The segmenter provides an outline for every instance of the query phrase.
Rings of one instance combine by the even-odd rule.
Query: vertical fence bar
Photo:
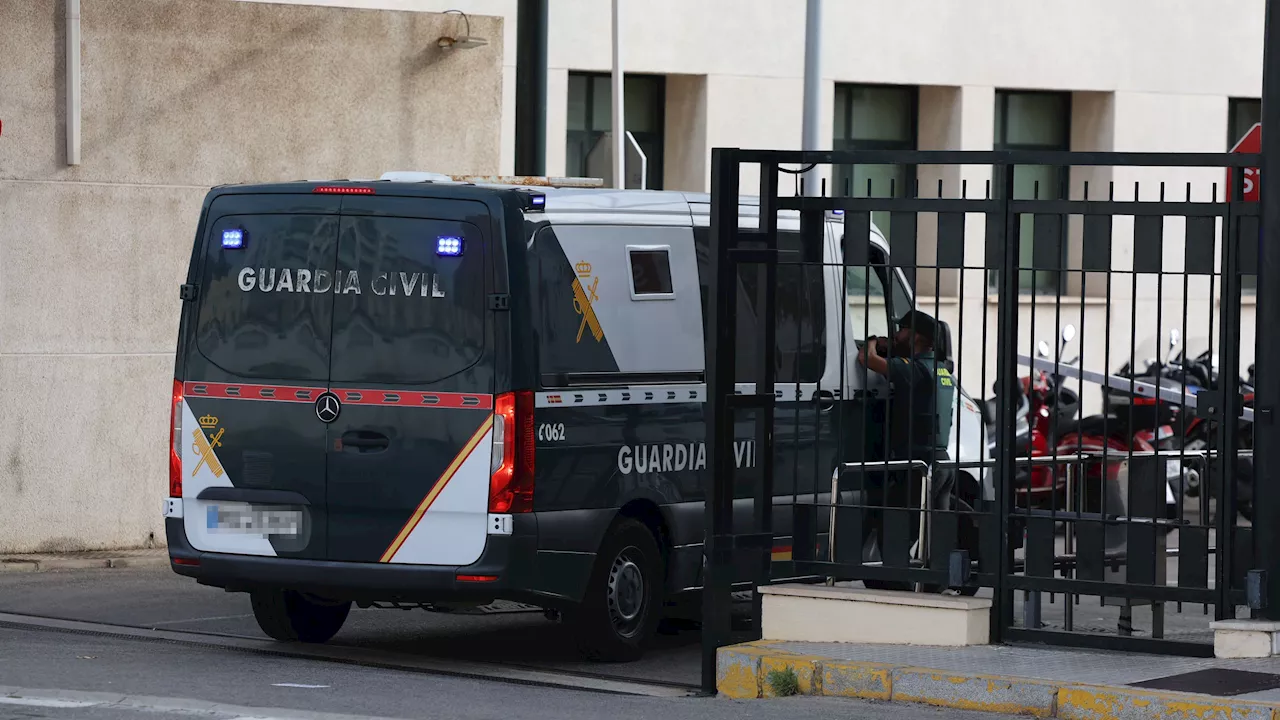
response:
[[[996,565],[998,571],[994,589],[992,642],[1001,642],[1005,629],[1012,625],[1014,606],[1012,591],[1006,589],[1007,579],[1013,568],[1009,537],[1012,504],[1011,489],[1016,477],[1015,458],[1017,398],[1021,391],[1018,383],[1017,334],[1018,312],[1019,216],[1011,211],[1014,188],[1014,168],[1006,162],[1001,167],[1000,212],[1003,218],[1002,258],[998,268],[997,313],[997,427],[995,489],[999,523],[998,532],[999,553]]]
[[[702,691],[713,695],[716,690],[716,651],[729,640],[733,562],[733,548],[722,542],[732,531],[733,475],[733,411],[729,404],[734,393],[735,371],[736,285],[737,269],[728,252],[737,245],[740,181],[740,164],[736,149],[715,148],[712,157],[712,193],[709,254],[714,266],[709,287],[710,313],[706,355],[711,362],[707,369],[706,442],[709,451],[704,509],[703,605],[701,683]]]
[[[1274,410],[1280,400],[1280,378],[1276,378],[1275,369],[1280,366],[1280,336],[1273,332],[1259,332],[1255,366],[1261,370],[1255,380],[1254,419],[1254,514],[1255,565],[1267,572],[1267,598],[1280,598],[1280,502],[1280,483],[1273,479],[1280,466],[1276,445],[1280,440],[1280,427],[1274,421]],[[1258,328],[1274,328],[1280,321],[1280,182],[1260,182],[1262,232],[1257,281],[1256,323]],[[1267,0],[1265,16],[1262,109],[1262,165],[1270,174],[1272,168],[1280,167],[1280,2]],[[1268,620],[1280,620],[1280,603],[1269,603],[1260,613]],[[1236,376],[1229,376],[1234,384]]]
[[[761,397],[774,395],[776,368],[773,355],[776,344],[776,297],[779,256],[777,199],[778,191],[778,166],[772,162],[760,165],[759,230],[766,250],[774,251],[765,263],[756,267],[759,281],[756,301],[759,344],[757,357],[760,361],[756,392]],[[764,408],[755,412],[755,449],[761,461],[757,463],[759,478],[753,505],[754,533],[772,535],[772,511],[775,461],[774,452],[775,422],[774,402],[769,401]],[[762,624],[762,598],[757,587],[769,583],[772,564],[772,544],[753,551],[760,556],[752,596],[752,630],[758,639]],[[792,452],[798,451],[797,440],[792,439]],[[793,551],[799,540],[793,533]],[[793,500],[798,489],[793,487]]]
[[[1219,382],[1213,397],[1218,406],[1207,408],[1206,421],[1217,421],[1219,485],[1217,504],[1217,564],[1218,602],[1215,612],[1215,620],[1235,618],[1233,594],[1236,575],[1235,531],[1237,510],[1236,464],[1237,418],[1239,413],[1238,388],[1235,383],[1239,368],[1241,279],[1239,271],[1240,237],[1240,219],[1236,213],[1242,189],[1237,182],[1228,197],[1227,212],[1223,225],[1222,260],[1221,332],[1220,350],[1222,362],[1219,374]]]

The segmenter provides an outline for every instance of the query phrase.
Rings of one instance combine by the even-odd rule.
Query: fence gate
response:
[[[783,581],[856,583],[924,592],[957,592],[992,597],[991,639],[1210,656],[1213,648],[1209,622],[1263,606],[1265,578],[1252,557],[1252,393],[1255,326],[1249,297],[1256,286],[1259,205],[1226,196],[1226,168],[1261,165],[1253,155],[1043,152],[755,151],[719,149],[713,151],[708,386],[708,440],[713,487],[707,505],[707,592],[704,598],[704,678],[714,677],[714,649],[727,641],[731,589]],[[893,336],[903,316],[922,334],[928,320],[906,313],[914,308],[938,320],[932,351],[941,378],[912,379],[909,347],[890,337],[885,378],[856,359],[869,338]],[[946,453],[912,452],[913,422],[946,416],[951,425]],[[798,174],[816,169],[838,179],[806,195]],[[957,390],[951,410],[921,407],[948,384]],[[752,439],[756,462],[741,462],[741,448]],[[758,193],[740,194],[743,182],[759,176]]]

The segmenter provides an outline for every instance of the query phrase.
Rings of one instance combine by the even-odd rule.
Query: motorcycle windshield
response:
[[[1175,351],[1175,355],[1170,364],[1172,371],[1171,375],[1185,380],[1188,392],[1195,392],[1215,378],[1218,372],[1219,348],[1212,345],[1209,337],[1204,335],[1192,335],[1187,337],[1181,347]]]

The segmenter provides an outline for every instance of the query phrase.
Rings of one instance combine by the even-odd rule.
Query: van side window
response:
[[[845,294],[853,338],[860,341],[873,336],[883,337],[891,334],[890,308],[885,290],[884,275],[890,270],[884,267],[885,256],[878,248],[872,247],[869,251],[869,266],[847,266],[846,271]],[[895,292],[893,313],[899,315],[905,312],[905,307],[897,307],[899,298]]]
[[[817,382],[821,377],[825,362],[825,310],[823,288],[823,266],[819,264],[802,264],[799,232],[779,231],[779,249],[784,253],[777,269],[777,288],[775,298],[777,315],[775,357],[777,382]],[[756,272],[748,271],[740,274],[738,283],[737,382],[752,382],[756,379],[755,368],[757,321],[756,294],[758,280]],[[698,226],[694,233],[704,312],[704,338],[709,327],[709,281],[713,266],[709,255],[710,229]],[[750,365],[744,362],[748,357],[753,359]]]
[[[631,287],[632,299],[674,299],[674,291],[671,273],[669,247],[652,247],[628,246],[627,251],[632,283]]]

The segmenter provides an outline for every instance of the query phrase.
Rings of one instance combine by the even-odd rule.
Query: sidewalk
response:
[[[717,664],[717,686],[721,695],[737,699],[775,696],[770,671],[794,669],[801,694],[832,696],[925,704],[946,708],[1085,720],[1112,718],[1280,719],[1280,659],[1221,660],[1032,646],[981,646],[962,648],[759,641],[721,648]]]
[[[40,572],[60,570],[71,570],[134,567],[167,567],[169,562],[167,548],[105,551],[64,553],[0,555],[0,573],[11,572]]]

